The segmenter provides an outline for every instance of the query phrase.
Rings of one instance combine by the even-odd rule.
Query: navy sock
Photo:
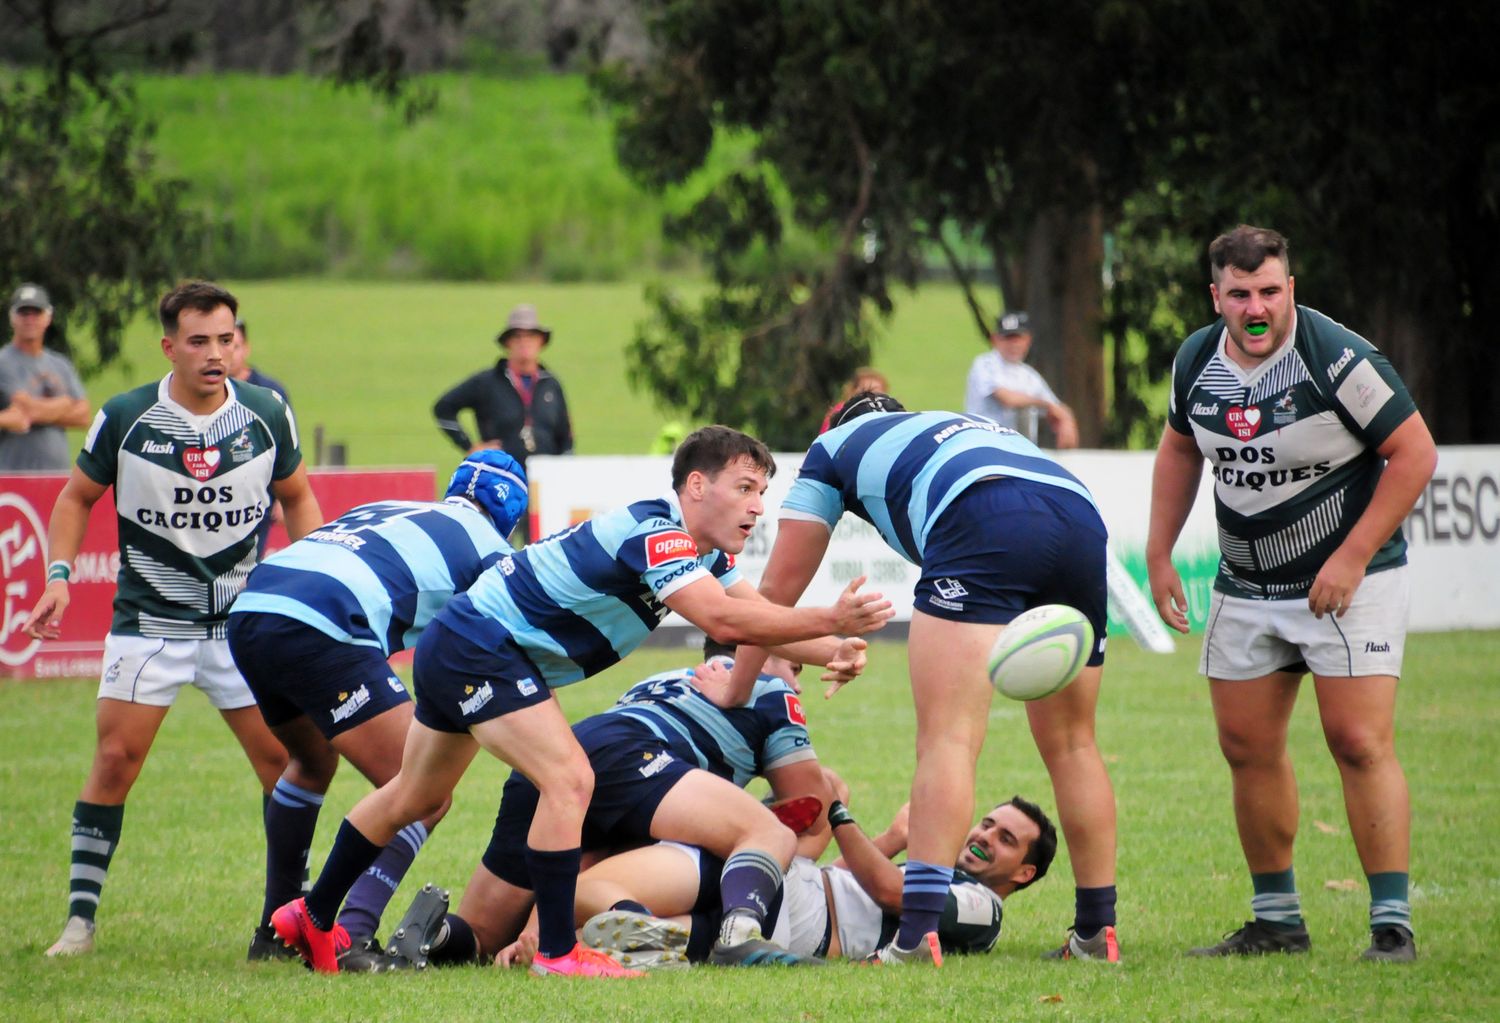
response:
[[[469,924],[461,917],[450,913],[445,915],[444,920],[428,954],[429,962],[434,966],[466,965],[476,962],[479,957],[478,942]]]
[[[331,929],[340,905],[355,881],[379,856],[381,849],[362,834],[346,817],[341,824],[332,849],[317,880],[305,897],[308,914],[313,924],[321,929]]]
[[[905,949],[915,949],[926,934],[937,930],[939,920],[947,899],[953,875],[953,867],[941,867],[920,861],[908,860],[904,874],[901,918],[896,940],[898,947]]]
[[[577,877],[581,863],[581,847],[564,850],[539,850],[527,845],[526,861],[534,886],[538,924],[538,950],[541,955],[553,958],[566,955],[577,942],[574,924],[574,905]]]
[[[706,961],[718,937],[721,914],[713,910],[697,910],[692,913],[690,935],[686,951],[689,962],[701,963]]]
[[[1075,913],[1074,932],[1082,941],[1091,938],[1105,926],[1114,926],[1116,922],[1116,887],[1112,885],[1095,888],[1075,888]]]
[[[617,901],[609,909],[616,911],[627,911],[640,913],[650,915],[650,910],[643,904],[633,900],[626,899]]]
[[[783,872],[779,862],[768,854],[759,850],[741,850],[728,858],[720,875],[721,909],[726,920],[736,910],[748,911],[757,921],[764,922],[783,883]]]
[[[278,781],[273,792],[265,801],[264,824],[266,839],[266,872],[264,902],[261,925],[268,926],[272,912],[302,895],[310,848],[324,796],[291,784],[283,778]]]
[[[1251,877],[1253,889],[1252,912],[1255,918],[1278,927],[1291,930],[1303,925],[1299,895],[1296,887],[1294,870],[1289,868],[1283,871],[1259,873],[1252,873]]]
[[[68,915],[94,920],[103,886],[112,856],[118,844],[123,822],[123,804],[113,805],[94,804],[79,800],[75,803],[71,832],[71,855]]]
[[[384,910],[428,837],[428,830],[420,821],[402,829],[382,851],[373,864],[359,877],[350,890],[338,918],[355,944],[375,936]]]

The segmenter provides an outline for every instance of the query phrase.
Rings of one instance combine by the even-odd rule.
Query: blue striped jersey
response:
[[[806,718],[798,696],[784,680],[772,675],[761,675],[754,684],[750,698],[743,705],[727,709],[719,707],[693,685],[691,668],[658,673],[636,684],[600,717],[624,716],[645,724],[683,760],[742,786],[769,769],[816,757],[806,727]]]
[[[359,506],[266,559],[253,570],[230,613],[257,612],[277,614],[302,622],[341,642],[378,647],[387,655],[413,645],[423,629],[454,594],[472,585],[482,572],[512,550],[485,515],[456,497],[444,502],[385,501]]]
[[[832,529],[846,509],[871,524],[888,544],[909,561],[920,566],[928,534],[941,513],[965,489],[983,478],[1000,476],[1020,478],[1068,490],[1094,502],[1085,485],[1020,434],[981,416],[942,412],[905,412],[864,415],[821,435],[806,452],[798,477],[781,506],[781,518],[821,521]]]
[[[608,512],[524,547],[488,569],[444,617],[444,622],[481,645],[496,645],[508,637],[531,658],[549,687],[564,686],[600,672],[637,647],[668,612],[662,601],[682,587],[713,576],[727,589],[742,578],[731,556],[715,550],[700,553],[682,523],[681,509],[674,492],[662,498],[639,502]],[[498,627],[485,630],[486,619]]]

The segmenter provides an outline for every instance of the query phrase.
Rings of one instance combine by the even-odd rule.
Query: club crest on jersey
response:
[[[1297,407],[1295,403],[1293,390],[1289,388],[1273,406],[1273,423],[1278,427],[1286,425],[1296,421],[1297,413]]]
[[[248,434],[249,427],[245,427],[230,443],[229,448],[232,461],[236,463],[241,463],[252,459],[255,454],[253,442]]]
[[[788,720],[794,724],[806,726],[807,722],[804,709],[799,699],[795,694],[787,693],[785,699]]]
[[[679,530],[673,530],[652,534],[646,537],[647,568],[652,568],[685,557],[697,557],[697,546],[686,532]]]
[[[185,468],[198,480],[206,480],[214,475],[221,461],[221,452],[216,448],[187,448],[183,450],[182,460]]]
[[[1226,413],[1226,424],[1234,435],[1242,441],[1251,439],[1258,432],[1262,419],[1262,414],[1259,408],[1254,407],[1246,408],[1238,406],[1231,406]]]

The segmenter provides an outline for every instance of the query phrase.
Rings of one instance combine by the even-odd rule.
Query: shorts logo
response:
[[[369,703],[371,698],[367,685],[362,685],[352,693],[346,692],[340,692],[338,696],[340,704],[331,711],[332,721],[336,723],[347,720]]]
[[[1262,420],[1261,410],[1255,407],[1243,408],[1239,406],[1231,406],[1226,413],[1226,424],[1234,435],[1242,441],[1249,440],[1257,433]]]
[[[685,531],[673,530],[650,535],[646,537],[647,568],[653,568],[684,557],[697,557],[697,546]]]
[[[538,687],[535,681],[531,677],[527,677],[516,681],[516,687],[520,695],[528,697],[533,695],[538,691]]]
[[[658,774],[675,760],[671,753],[663,752],[638,769],[640,776],[648,778]]]
[[[175,447],[173,443],[169,441],[153,441],[148,439],[143,441],[141,450],[143,454],[162,454],[169,455],[175,452]]]
[[[952,600],[969,595],[969,592],[957,578],[945,578],[935,580],[934,586],[940,596],[947,600]]]
[[[394,676],[388,676],[387,683],[394,692],[398,694],[405,695],[406,691],[398,677]]]
[[[460,712],[464,715],[471,715],[475,713],[492,699],[494,694],[491,683],[487,681],[476,690],[473,686],[465,686],[465,694],[472,694],[469,699],[460,701],[459,706]]]
[[[807,723],[805,712],[800,700],[795,694],[787,693],[785,699],[788,720],[792,723],[805,727]]]
[[[221,454],[217,448],[202,449],[198,448],[187,448],[183,450],[182,460],[185,468],[198,480],[206,480],[212,476],[219,466],[221,459]]]
[[[122,659],[117,659],[105,669],[103,681],[108,685],[113,685],[118,683],[122,668]]]
[[[1354,357],[1354,353],[1351,348],[1345,347],[1338,359],[1327,367],[1327,374],[1330,382],[1335,381],[1339,373],[1351,362]]]

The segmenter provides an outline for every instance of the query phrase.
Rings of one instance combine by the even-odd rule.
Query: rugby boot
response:
[[[359,942],[352,943],[350,947],[340,952],[337,957],[339,973],[376,973],[391,968],[378,938],[371,937]]]
[[[428,882],[420,889],[394,932],[386,950],[389,969],[426,969],[429,964],[429,955],[443,927],[449,904],[449,892]]]
[[[643,970],[680,969],[689,966],[685,952],[690,934],[688,929],[672,921],[633,911],[613,910],[594,915],[583,927],[580,938],[585,945],[604,951],[626,967]]]
[[[938,934],[934,931],[923,935],[914,949],[909,950],[899,947],[895,939],[880,949],[871,957],[872,961],[884,965],[913,965],[930,964],[935,968],[942,968],[943,960]]]
[[[1075,931],[1070,928],[1068,940],[1060,947],[1043,955],[1043,959],[1062,960],[1087,960],[1114,963],[1120,962],[1120,953],[1115,926],[1105,926],[1089,939],[1080,939]]]
[[[274,929],[269,923],[256,928],[247,952],[247,962],[287,960],[295,960],[300,958],[297,952],[286,945],[280,940]]]
[[[48,957],[71,956],[93,952],[95,933],[95,922],[77,915],[69,917],[61,934],[57,941],[45,951],[44,955]]]
[[[721,940],[713,946],[708,959],[709,964],[723,966],[824,966],[827,962],[822,958],[794,953],[764,938],[758,929],[750,932],[746,940],[733,944],[727,944]]]
[[[769,805],[772,811],[782,823],[796,834],[801,834],[808,830],[818,819],[823,809],[822,801],[815,796],[806,795],[791,798]]]
[[[1201,957],[1218,957],[1236,955],[1259,955],[1275,953],[1304,953],[1310,950],[1310,938],[1304,923],[1292,928],[1279,927],[1257,918],[1249,921],[1215,945],[1190,949],[1186,955]]]
[[[1388,962],[1413,962],[1417,957],[1417,952],[1412,931],[1400,925],[1384,925],[1372,929],[1371,945],[1360,956],[1361,961]]]
[[[352,944],[343,928],[337,924],[333,930],[324,930],[317,927],[308,915],[305,899],[299,898],[275,910],[270,921],[279,938],[300,955],[310,968],[317,972],[333,974],[338,972],[338,951]],[[337,940],[342,934],[342,941]]]
[[[579,943],[563,956],[549,957],[539,953],[533,958],[529,968],[532,973],[541,976],[627,978],[640,978],[647,975],[639,970],[626,968],[604,952],[587,947]]]

